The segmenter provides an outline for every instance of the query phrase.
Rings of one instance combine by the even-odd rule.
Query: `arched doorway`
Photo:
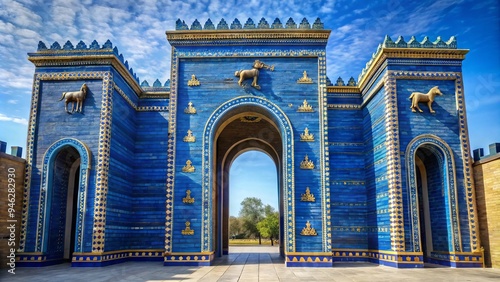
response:
[[[46,243],[47,241],[47,252],[52,254],[56,258],[61,258],[69,260],[74,249],[75,240],[76,208],[77,198],[78,192],[76,191],[79,185],[79,176],[80,156],[77,150],[71,146],[66,146],[59,151],[55,157],[51,170],[49,186],[47,188]]]
[[[445,175],[443,167],[443,159],[439,157],[439,152],[431,147],[426,146],[422,146],[417,150],[415,159],[417,178],[417,187],[419,208],[420,234],[424,262],[428,262],[434,249],[437,251],[449,251],[449,231],[447,225],[442,223],[442,219],[447,217],[447,209],[448,205],[445,190]]]
[[[216,257],[228,253],[229,234],[228,230],[229,208],[229,171],[232,161],[240,154],[248,150],[256,149],[264,152],[271,157],[277,166],[278,176],[278,190],[280,221],[280,251],[283,256],[285,251],[285,234],[293,240],[293,231],[286,228],[286,220],[294,220],[282,216],[288,214],[288,205],[284,204],[285,199],[284,195],[293,191],[292,171],[293,163],[291,155],[292,149],[292,133],[290,123],[284,114],[277,108],[268,108],[266,104],[273,105],[263,99],[251,97],[252,98],[239,98],[244,102],[219,113],[215,111],[212,117],[217,117],[217,121],[210,119],[204,133],[204,146],[208,146],[210,153],[204,156],[204,195],[209,194],[210,204],[207,211],[211,209],[209,213],[214,222],[209,226],[211,218],[203,218],[203,231],[208,230],[208,244],[204,242],[204,248],[214,250]],[[220,109],[224,109],[224,104]]]
[[[40,197],[39,225],[37,237],[38,243],[37,250],[46,254],[48,258],[55,262],[65,260],[71,260],[73,252],[82,252],[82,243],[85,200],[90,161],[90,154],[88,148],[82,143],[76,139],[68,138],[59,140],[48,149],[44,157],[44,165]]]
[[[455,181],[455,172],[453,156],[449,147],[443,140],[433,135],[425,135],[416,138],[411,142],[407,151],[407,162],[409,173],[409,185],[412,227],[415,251],[422,252],[424,262],[436,263],[442,255],[461,251],[461,244],[459,236],[459,229]]]
[[[217,229],[214,236],[218,239],[215,248],[217,255],[227,254],[229,246],[229,191],[230,187],[229,178],[229,173],[232,162],[241,154],[249,150],[256,149],[263,151],[271,157],[276,165],[278,172],[281,163],[282,143],[280,135],[272,121],[263,115],[256,112],[246,112],[233,116],[230,121],[221,128],[216,140],[216,145],[217,157],[216,161],[218,170],[216,184],[216,203]],[[280,181],[278,181],[278,197],[282,196]],[[282,202],[279,207],[281,222],[282,224]]]

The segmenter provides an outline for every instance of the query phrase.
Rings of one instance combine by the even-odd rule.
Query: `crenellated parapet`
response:
[[[373,53],[371,58],[361,72],[358,78],[358,85],[362,81],[374,63],[384,52],[386,57],[392,57],[399,56],[404,57],[403,53],[408,54],[412,53],[412,55],[407,55],[408,58],[430,58],[434,57],[439,58],[453,58],[453,56],[450,57],[446,54],[457,54],[457,52],[450,52],[446,50],[457,50],[457,42],[455,37],[451,36],[449,40],[445,42],[439,35],[435,41],[431,41],[426,35],[420,43],[413,35],[407,43],[402,36],[399,36],[395,42],[387,35],[386,35],[383,42],[379,44],[377,50]]]
[[[329,78],[330,77],[326,76],[326,86],[333,86],[333,84]]]
[[[144,80],[140,85],[142,89],[146,92],[169,92],[170,90],[170,79],[168,79],[163,85],[158,78],[153,83],[152,87],[147,80]]]
[[[134,71],[129,65],[129,63],[119,51],[117,47],[114,47],[110,40],[101,45],[95,40],[89,45],[82,41],[78,42],[75,46],[69,39],[62,47],[57,41],[51,44],[49,48],[42,40],[38,44],[37,52],[28,54],[28,58],[36,67],[57,66],[97,65],[111,65],[127,80],[138,96],[142,97],[155,96],[168,97],[170,89],[170,79],[163,84],[157,79],[151,87],[146,80],[141,84],[139,78]]]
[[[94,56],[98,56],[102,57],[106,55],[114,55],[123,65],[136,82],[139,83],[139,78],[129,65],[128,61],[124,59],[123,54],[119,53],[118,48],[113,46],[112,42],[109,39],[101,46],[95,39],[88,47],[85,42],[81,41],[75,46],[68,40],[62,47],[56,40],[48,49],[44,42],[40,41],[36,53],[29,53],[29,58],[36,66],[38,62],[42,62],[39,58],[51,57],[55,59],[58,57],[67,56],[83,57]]]
[[[222,18],[217,25],[211,19],[207,19],[203,25],[196,19],[189,27],[185,21],[178,19],[176,22],[176,30],[166,32],[168,41],[172,46],[193,45],[199,46],[202,45],[270,45],[278,43],[282,45],[326,45],[331,30],[324,30],[324,25],[318,17],[311,25],[305,17],[298,24],[291,18],[283,22],[277,17],[272,23],[263,18],[258,21],[249,18],[245,21],[241,21],[237,18],[230,22]]]
[[[261,18],[257,25],[256,23],[249,17],[243,26],[239,20],[236,17],[230,25],[228,25],[224,18],[222,18],[216,28],[210,18],[206,21],[203,27],[197,19],[192,23],[190,28],[183,20],[179,19],[176,22],[176,30],[225,30],[232,29],[230,30],[243,29],[311,29],[320,30],[324,29],[324,25],[318,17],[312,25],[312,26],[306,18],[303,18],[301,22],[297,25],[291,16],[286,22],[284,26],[278,17],[270,26],[265,18]]]
[[[357,84],[354,78],[352,77],[348,80],[347,85],[341,77],[339,77],[336,82],[335,85],[332,85],[330,81],[330,84],[327,83],[327,86],[357,86]]]
[[[435,41],[431,41],[426,35],[420,42],[413,36],[407,41],[400,35],[394,42],[387,34],[383,42],[378,45],[377,49],[372,55],[370,59],[366,64],[359,75],[357,81],[352,76],[346,84],[340,77],[333,85],[327,85],[329,88],[328,92],[351,91],[343,87],[358,87],[358,92],[365,86],[370,77],[374,75],[376,71],[386,59],[416,59],[425,60],[446,59],[463,60],[468,50],[457,49],[457,42],[455,37],[451,36],[449,40],[444,41],[439,35]]]

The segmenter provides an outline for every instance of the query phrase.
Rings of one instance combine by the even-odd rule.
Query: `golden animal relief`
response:
[[[189,195],[191,195],[191,191],[189,189],[187,190],[186,191],[186,197],[183,198],[183,203],[187,203],[190,204],[194,203],[194,200],[196,200]]]
[[[274,66],[269,66],[259,60],[255,60],[253,64],[252,69],[248,70],[239,70],[235,72],[235,76],[240,78],[239,79],[238,84],[239,86],[243,86],[243,82],[244,80],[249,78],[253,78],[253,80],[251,84],[251,86],[259,90],[262,88],[258,85],[259,68],[260,69],[265,68],[274,71]]]
[[[306,187],[306,191],[305,194],[301,194],[301,201],[304,202],[315,202],[315,198],[313,194],[310,193],[310,188],[308,187]]]
[[[81,113],[84,101],[85,100],[88,89],[87,84],[83,83],[79,91],[69,92],[63,92],[62,95],[61,99],[58,101],[63,101],[61,100],[65,99],[65,109],[67,113],[73,113],[75,110],[75,103],[76,105],[76,111]],[[72,102],[71,111],[72,112],[68,111],[68,105],[71,101]]]
[[[188,221],[186,221],[185,225],[185,229],[181,231],[182,235],[194,235],[194,229],[193,231],[190,227],[190,222]]]
[[[315,229],[311,227],[311,225],[309,221],[306,222],[306,227],[303,228],[300,234],[304,236],[317,236],[317,233]]]
[[[438,86],[435,86],[430,89],[426,94],[419,92],[414,92],[410,95],[409,99],[411,100],[411,105],[410,109],[412,109],[412,112],[416,112],[417,109],[419,112],[423,112],[419,107],[418,103],[427,103],[430,113],[435,113],[435,112],[432,108],[432,103],[434,102],[436,94],[440,96],[443,95],[439,89]]]
[[[311,105],[309,104],[308,104],[307,100],[304,100],[302,104],[302,105],[299,106],[297,112],[314,112],[314,111]]]
[[[184,142],[195,142],[196,138],[194,137],[192,133],[193,133],[190,129],[189,131],[188,129],[187,134],[183,139]]]
[[[300,135],[300,141],[310,142],[314,141],[314,135],[310,133],[309,132],[308,128],[306,127],[303,134],[302,132]]]
[[[184,113],[189,114],[196,114],[197,111],[196,111],[195,107],[194,107],[192,102],[190,102],[189,101],[188,106],[184,111]]]
[[[183,172],[192,173],[195,171],[195,167],[191,165],[193,164],[192,163],[189,159],[188,161],[187,159],[186,164],[182,169]]]
[[[311,170],[315,168],[314,163],[310,160],[309,159],[307,153],[304,159],[300,164],[300,168],[303,169],[309,169]]]
[[[200,81],[198,80],[194,74],[192,74],[191,78],[188,82],[188,86],[198,86],[200,85]]]
[[[305,70],[303,73],[303,76],[297,80],[297,83],[302,84],[312,84],[313,82],[311,78],[307,76],[307,72]]]

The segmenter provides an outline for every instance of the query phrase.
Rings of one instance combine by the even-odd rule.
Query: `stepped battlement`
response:
[[[170,79],[166,79],[168,80],[162,85],[162,84],[159,79],[156,79],[153,83],[152,87],[147,80],[142,81],[142,82],[140,85],[143,90],[149,92],[156,92],[169,91],[170,89]]]
[[[28,53],[30,59],[33,62],[37,61],[37,58],[67,56],[96,56],[115,55],[138,84],[139,84],[139,78],[134,71],[129,65],[128,61],[124,59],[123,54],[119,53],[118,48],[113,46],[112,42],[108,39],[102,46],[95,39],[88,47],[85,42],[81,41],[75,46],[69,40],[62,46],[56,41],[48,48],[45,42],[39,41],[37,51],[36,53]]]
[[[386,35],[383,42],[379,44],[377,50],[373,53],[371,58],[366,64],[365,68],[363,68],[358,78],[358,84],[359,84],[375,60],[379,55],[382,51],[382,49],[396,48],[405,49],[457,49],[457,42],[455,37],[451,36],[449,40],[444,42],[439,35],[434,42],[430,41],[426,35],[420,43],[413,35],[407,43],[402,36],[399,36],[395,42],[387,35]]]
[[[366,64],[359,75],[357,81],[352,76],[346,84],[340,76],[334,84],[328,78],[327,82],[327,86],[360,86],[362,82],[368,75],[369,71],[379,60],[383,52],[387,58],[440,58],[446,58],[451,59],[456,58],[455,53],[460,57],[467,53],[467,50],[457,50],[457,42],[455,37],[452,35],[448,41],[443,41],[439,35],[435,41],[430,41],[429,37],[425,36],[422,41],[418,41],[413,35],[407,43],[402,36],[399,36],[395,42],[387,35],[386,35],[383,42],[379,44],[376,51],[372,55],[370,59]],[[407,54],[412,53],[412,55]]]
[[[183,20],[179,19],[176,22],[176,30],[223,30],[254,29],[311,29],[320,30],[324,29],[324,25],[318,17],[311,26],[310,22],[304,17],[301,22],[297,25],[291,16],[284,25],[282,23],[279,18],[276,18],[271,25],[267,21],[265,18],[261,18],[257,24],[255,24],[252,18],[248,18],[244,25],[236,18],[233,21],[229,26],[223,17],[216,26],[213,23],[210,18],[207,20],[203,26],[203,28],[201,24],[197,19],[192,23],[190,28]]]

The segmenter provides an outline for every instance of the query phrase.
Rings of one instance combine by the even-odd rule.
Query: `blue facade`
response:
[[[288,266],[329,266],[338,261],[368,261],[398,267],[423,267],[423,261],[452,266],[480,266],[482,258],[479,249],[462,83],[461,62],[468,51],[456,49],[456,41],[411,41],[385,39],[356,81],[352,78],[345,84],[340,77],[334,86],[326,76],[326,44],[330,31],[318,20],[311,25],[304,19],[298,26],[291,19],[283,26],[279,20],[270,25],[263,18],[257,25],[248,20],[243,26],[236,19],[230,26],[222,20],[217,26],[207,21],[203,28],[197,20],[190,29],[181,21],[177,21],[177,30],[166,32],[172,48],[171,80],[166,83],[141,84],[131,68],[109,41],[100,47],[95,40],[88,48],[82,41],[75,48],[69,41],[62,47],[55,43],[49,49],[41,42],[37,52],[28,55],[36,66],[28,142],[28,164],[19,264],[24,265],[46,265],[70,258],[74,266],[101,266],[130,259],[161,260],[166,265],[209,265],[227,250],[227,171],[232,159],[242,150],[259,149],[271,155],[278,167],[281,223],[280,248]],[[63,92],[78,91],[84,82],[88,88],[82,113],[67,113],[60,98]],[[409,96],[414,92],[427,92],[436,85],[441,92],[432,105],[433,114],[424,102],[419,104],[424,112],[412,112]],[[252,78],[240,78],[240,72],[258,70],[257,85],[252,84]],[[312,202],[301,199],[307,189],[316,197]],[[312,136],[303,138],[307,129]]]

